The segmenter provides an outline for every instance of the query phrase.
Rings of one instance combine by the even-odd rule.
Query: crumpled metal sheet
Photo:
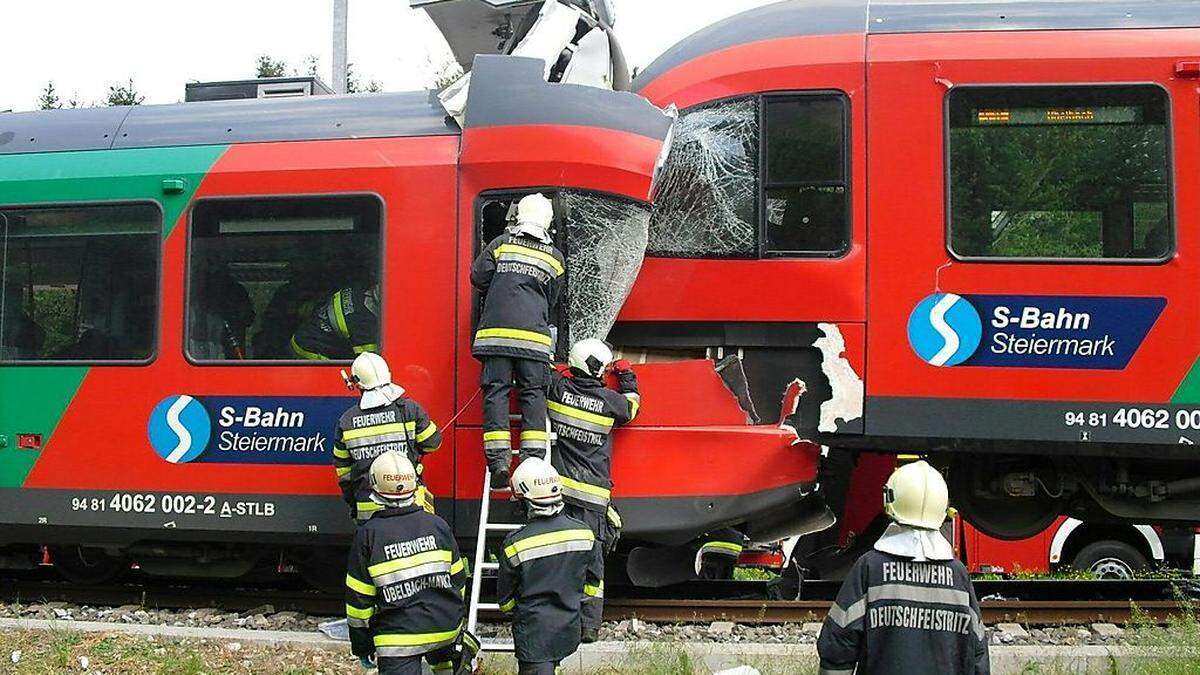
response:
[[[651,222],[648,249],[650,254],[677,257],[721,257],[753,256],[757,254],[757,216],[759,120],[757,99],[736,99],[689,111],[681,115],[676,125],[673,145],[662,174]]]
[[[650,213],[646,205],[626,200],[590,193],[563,191],[559,196],[566,233],[569,288],[567,302],[568,344],[587,338],[606,339],[638,275],[646,250]]]

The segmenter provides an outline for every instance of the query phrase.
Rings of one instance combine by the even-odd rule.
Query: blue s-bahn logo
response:
[[[1167,300],[1160,297],[1030,296],[982,295],[958,296],[947,292],[927,296],[913,309],[908,322],[908,336],[911,347],[922,360],[934,366],[956,366],[1051,368],[1119,370],[1126,367],[1165,308]]]
[[[910,315],[907,328],[909,342],[916,354],[926,362],[935,366],[953,366],[963,363],[975,353],[981,342],[983,330],[980,316],[971,303],[962,297],[951,293],[937,293],[927,297],[918,304]]]
[[[152,410],[148,425],[148,433],[151,444],[158,455],[170,463],[185,463],[193,461],[202,454],[207,447],[211,435],[212,425],[208,412],[200,401],[186,394],[166,397]]]
[[[151,411],[148,423],[148,438],[155,452],[168,463],[327,464],[332,460],[332,430],[340,415],[354,400],[343,397],[245,397],[172,395],[165,398]]]

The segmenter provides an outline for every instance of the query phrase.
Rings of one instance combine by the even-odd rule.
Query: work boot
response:
[[[510,482],[510,474],[509,467],[494,466],[490,468],[491,475],[490,488],[493,490],[507,490],[511,489]]]
[[[584,644],[590,644],[598,641],[599,629],[598,627],[582,627],[581,642]]]

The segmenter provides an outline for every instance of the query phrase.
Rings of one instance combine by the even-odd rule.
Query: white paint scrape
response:
[[[822,370],[831,385],[832,392],[831,399],[821,404],[818,431],[825,433],[837,432],[837,421],[847,422],[861,418],[863,414],[864,390],[864,381],[855,371],[847,359],[842,356],[846,349],[844,338],[837,325],[829,323],[821,323],[817,325],[825,336],[817,339],[813,345],[822,352]]]

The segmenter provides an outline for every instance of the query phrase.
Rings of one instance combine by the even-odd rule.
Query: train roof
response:
[[[156,105],[105,107],[0,114],[0,155],[7,154],[203,145],[279,141],[451,135],[461,134],[457,125],[447,117],[438,100],[429,92],[403,92],[397,93],[235,100]]]
[[[786,0],[735,15],[701,30],[675,45],[646,68],[635,80],[635,89],[640,89],[667,71],[701,56],[739,45],[765,40],[802,36],[852,33],[869,34],[977,31],[1200,27],[1200,11],[1195,0]]]

